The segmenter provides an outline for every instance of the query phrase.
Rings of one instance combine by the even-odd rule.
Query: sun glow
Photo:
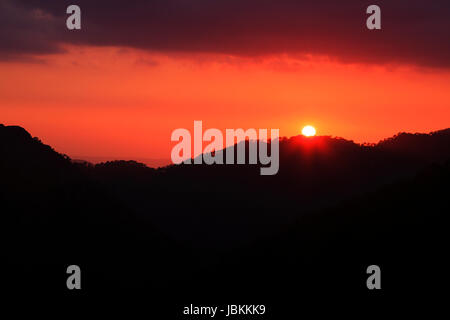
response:
[[[302,134],[305,136],[310,137],[315,136],[316,132],[316,129],[312,126],[309,125],[305,126],[302,130]]]

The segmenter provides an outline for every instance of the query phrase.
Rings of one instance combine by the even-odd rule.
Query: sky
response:
[[[169,141],[172,131],[178,128],[193,130],[193,120],[203,120],[203,128],[279,128],[281,136],[299,135],[304,124],[314,125],[319,135],[339,136],[358,142],[376,142],[400,132],[428,132],[450,127],[450,1],[376,1],[381,9],[382,30],[367,30],[365,20],[368,1],[349,0],[344,3],[328,0],[317,1],[269,0],[251,1],[235,0],[89,1],[0,0],[0,123],[22,126],[45,143],[72,157],[91,160],[134,159],[157,165],[168,162],[174,142]],[[70,31],[66,29],[66,7],[71,4],[79,4],[82,14],[82,30]]]

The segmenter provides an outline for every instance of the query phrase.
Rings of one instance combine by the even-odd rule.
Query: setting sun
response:
[[[316,129],[312,126],[309,125],[305,126],[302,130],[302,134],[305,136],[310,137],[315,135],[316,133]]]

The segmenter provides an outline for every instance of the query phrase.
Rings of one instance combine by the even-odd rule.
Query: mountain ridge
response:
[[[450,128],[424,133],[416,133],[400,132],[393,136],[383,139],[376,143],[356,143],[352,140],[349,140],[341,137],[325,136],[305,137],[301,135],[280,138],[280,144],[299,142],[301,148],[312,144],[312,141],[329,143],[361,147],[372,147],[380,149],[390,150],[401,147],[402,150],[412,153],[417,147],[412,145],[419,143],[419,147],[428,146],[428,149],[432,149],[434,145],[428,143],[436,138],[445,139],[441,144],[446,143],[450,144]],[[33,136],[24,128],[16,125],[7,126],[0,123],[0,138],[4,141],[11,139],[17,142],[32,142],[31,140],[42,143],[42,146],[48,150],[53,150],[63,158],[70,159],[70,157],[55,150],[52,147],[45,144],[38,138]],[[105,163],[111,163],[117,161],[121,161],[124,165],[127,161],[134,162],[138,162],[134,160],[112,160],[99,162],[98,164]],[[71,161],[83,162],[83,159],[75,159]],[[173,165],[159,167],[163,169]]]
[[[2,235],[6,239],[3,254],[7,270],[3,287],[13,291],[61,292],[65,287],[67,266],[77,263],[83,271],[83,290],[93,296],[111,293],[123,297],[130,292],[142,292],[175,308],[183,301],[211,297],[224,301],[232,295],[279,303],[285,309],[288,299],[299,301],[288,292],[296,291],[303,299],[324,298],[324,292],[333,298],[370,299],[364,284],[366,266],[376,263],[383,269],[383,288],[387,288],[385,295],[394,297],[415,292],[419,286],[429,293],[438,288],[444,266],[445,238],[447,228],[450,166],[448,129],[428,137],[401,134],[378,147],[357,145],[347,140],[329,137],[312,139],[300,137],[287,138],[280,146],[280,172],[274,176],[261,176],[256,165],[173,165],[157,170],[133,161],[118,161],[99,164],[75,163],[17,127],[10,129],[0,125],[0,192]],[[399,153],[391,146],[408,141]],[[410,138],[424,140],[415,148]]]

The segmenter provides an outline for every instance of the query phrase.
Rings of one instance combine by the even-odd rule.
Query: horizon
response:
[[[32,138],[38,138],[43,144],[48,145],[58,153],[63,154],[68,156],[72,162],[87,162],[94,165],[108,162],[123,161],[134,161],[145,165],[150,168],[158,169],[173,165],[170,156],[166,158],[142,158],[130,156],[128,157],[102,156],[104,155],[94,156],[88,156],[76,155],[74,156],[60,151],[40,137],[35,135],[31,132],[22,126],[14,124],[10,124],[0,123],[0,126],[20,127],[29,133]],[[306,140],[312,139],[311,140],[323,138],[336,139],[342,139],[353,143],[359,146],[375,146],[382,142],[396,137],[402,134],[421,135],[432,135],[439,132],[450,130],[450,127],[427,132],[412,132],[400,131],[393,135],[381,139],[374,143],[370,142],[358,142],[344,137],[328,135],[315,135],[311,137],[305,136],[302,134],[291,136],[279,136],[280,141],[296,138],[300,138]],[[234,146],[235,146],[245,140],[235,141]],[[259,141],[259,139],[251,140],[246,139],[245,141]],[[231,146],[225,146],[221,151]],[[204,155],[205,151],[200,154]]]

